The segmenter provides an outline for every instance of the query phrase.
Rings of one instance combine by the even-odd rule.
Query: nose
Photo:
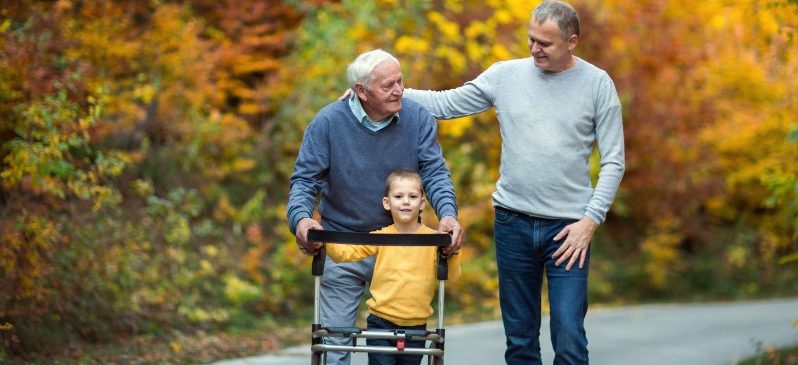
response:
[[[403,85],[401,84],[396,84],[392,89],[391,93],[394,95],[399,96],[401,96],[403,93]]]

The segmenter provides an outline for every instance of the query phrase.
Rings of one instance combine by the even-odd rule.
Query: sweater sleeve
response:
[[[295,163],[293,172],[290,178],[290,188],[287,206],[287,219],[290,231],[295,234],[298,221],[307,217],[311,217],[319,193],[322,185],[322,180],[329,170],[330,162],[328,144],[321,127],[316,122],[319,117],[318,115],[305,131],[299,153]]]
[[[419,103],[432,113],[436,119],[453,119],[482,112],[493,106],[497,85],[501,84],[500,61],[486,70],[476,78],[455,89],[440,91],[405,89],[405,96]]]
[[[448,271],[448,280],[458,280],[461,275],[461,260],[462,252],[452,256],[447,259]]]
[[[353,245],[343,244],[327,243],[325,246],[326,253],[331,259],[337,263],[348,262],[356,262],[377,254],[377,247],[369,245]]]
[[[457,217],[457,203],[450,171],[445,163],[440,146],[437,141],[437,124],[431,115],[422,109],[419,109],[419,118],[421,118],[418,148],[419,170],[429,203],[435,211],[439,219],[448,216]]]
[[[596,141],[600,156],[600,169],[597,183],[592,196],[586,207],[585,214],[594,221],[598,223],[603,223],[621,181],[625,168],[625,160],[621,105],[614,85],[608,74],[604,73],[601,82],[596,102]]]

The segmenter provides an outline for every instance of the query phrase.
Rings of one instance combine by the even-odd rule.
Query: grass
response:
[[[117,339],[110,343],[96,344],[76,342],[57,352],[32,354],[25,357],[12,357],[0,352],[0,364],[39,365],[89,365],[100,364],[104,365],[127,364],[145,365],[186,364],[204,364],[219,360],[257,355],[271,352],[283,347],[297,344],[307,340],[309,328],[286,327],[267,331],[247,331],[236,333],[209,333],[199,332],[191,334],[174,333],[168,336],[144,336],[128,339]]]
[[[739,363],[736,365],[798,365],[798,345],[778,349],[770,347],[760,350],[757,355]]]

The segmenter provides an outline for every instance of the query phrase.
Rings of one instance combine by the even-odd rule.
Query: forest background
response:
[[[37,358],[43,354],[67,353],[89,364],[98,359],[84,346],[144,342],[169,354],[152,361],[208,360],[226,354],[212,351],[213,347],[240,348],[241,353],[265,351],[291,338],[285,328],[307,329],[313,294],[308,258],[298,251],[284,219],[289,180],[304,128],[319,109],[336,99],[346,88],[345,67],[360,52],[381,47],[400,58],[407,87],[442,90],[462,85],[496,61],[528,56],[526,33],[530,11],[538,2],[513,0],[325,1],[321,0],[61,1],[0,1],[0,346],[0,362]],[[798,295],[798,0],[640,0],[573,0],[583,23],[577,55],[610,72],[623,103],[627,169],[615,203],[592,243],[590,302],[609,305],[658,301],[729,300]],[[491,195],[498,175],[500,140],[495,113],[439,122],[439,138],[458,193],[461,223],[466,227],[463,278],[447,287],[452,316],[464,320],[498,317],[497,279],[493,248]],[[590,162],[594,180],[599,165],[595,153]],[[106,361],[126,363],[116,351]],[[255,345],[242,339],[259,332]]]

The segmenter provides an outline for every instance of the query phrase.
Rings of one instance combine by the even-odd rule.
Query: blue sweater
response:
[[[320,213],[322,226],[331,230],[369,232],[392,224],[390,214],[383,209],[381,200],[384,195],[385,181],[389,173],[397,169],[408,168],[418,170],[422,178],[428,201],[440,218],[457,215],[456,201],[450,172],[445,164],[440,147],[436,139],[436,122],[432,115],[412,100],[403,98],[399,118],[386,127],[376,132],[368,129],[356,119],[346,101],[337,101],[323,108],[314,118],[306,129],[290,182],[287,216],[290,230],[293,234],[300,219],[312,216],[317,196],[321,194]]]

